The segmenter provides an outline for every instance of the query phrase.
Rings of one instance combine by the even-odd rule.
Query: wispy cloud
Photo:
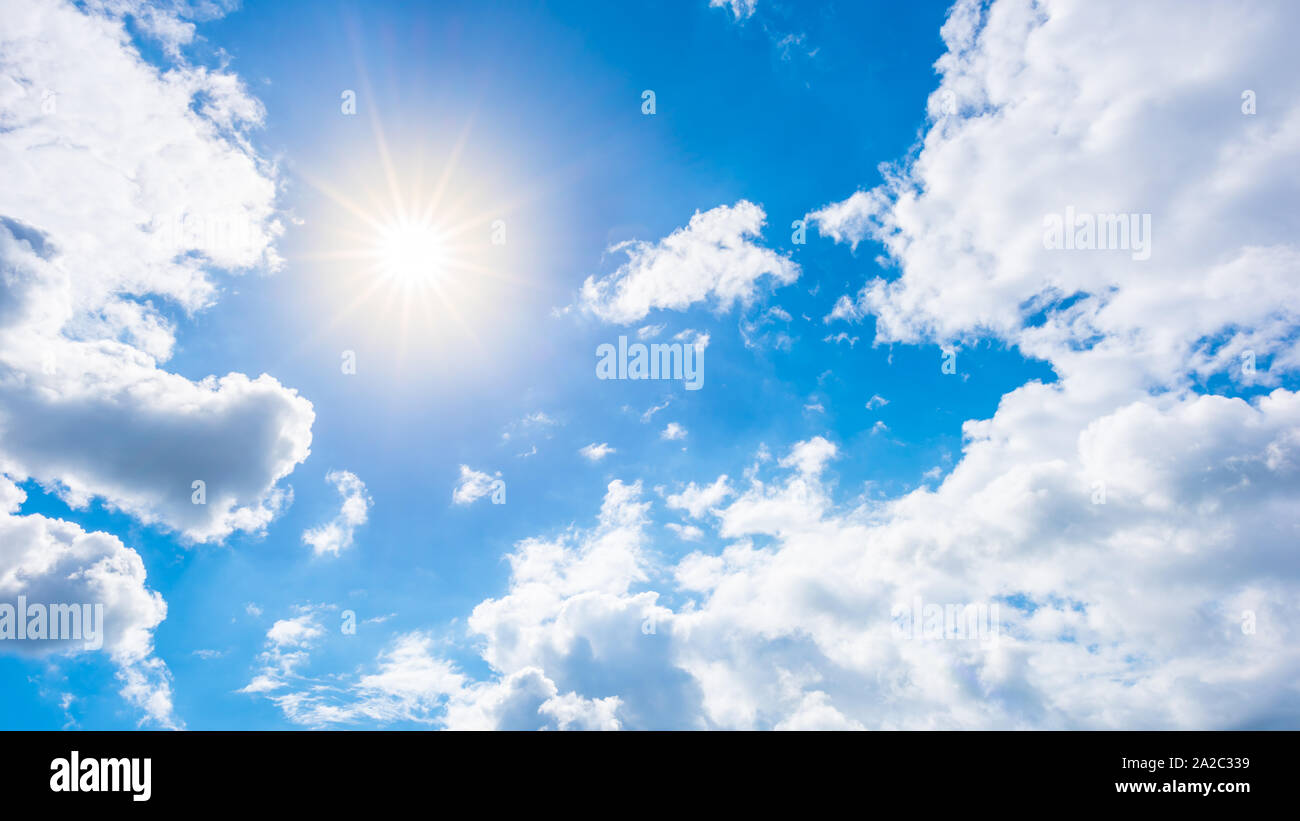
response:
[[[367,492],[365,484],[353,473],[346,471],[332,471],[326,475],[326,481],[333,485],[343,500],[338,514],[329,522],[319,527],[307,530],[302,535],[302,541],[311,547],[316,555],[337,555],[353,546],[356,530],[367,522],[370,507],[373,503]]]

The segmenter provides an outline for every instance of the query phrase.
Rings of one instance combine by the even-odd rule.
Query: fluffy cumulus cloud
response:
[[[666,508],[690,514],[700,549],[675,559],[638,482],[612,481],[593,525],[517,544],[506,591],[474,608],[467,627],[492,676],[451,681],[428,644],[408,661],[438,696],[435,723],[480,726],[553,726],[558,714],[617,727],[851,728],[1207,728],[1300,726],[1300,553],[1300,395],[1289,388],[1296,368],[1300,76],[1291,70],[1296,7],[1282,2],[1181,13],[1177,3],[958,2],[942,32],[948,46],[923,143],[878,186],[812,214],[825,235],[850,243],[872,241],[893,271],[839,302],[832,323],[874,317],[877,341],[915,344],[995,337],[1051,364],[1058,378],[1012,389],[990,417],[965,422],[962,458],[941,481],[892,499],[867,501],[835,486],[834,467],[844,454],[831,438],[813,437],[744,471],[746,483],[702,476],[664,499]],[[1044,228],[1071,213],[1151,215],[1150,251],[1047,248]],[[641,315],[659,300],[653,246],[636,249],[647,261],[588,291],[618,321]],[[394,650],[372,663],[382,687],[366,691],[358,680],[331,708],[350,716],[376,698],[421,704],[405,677],[386,677]],[[929,610],[971,606],[983,632],[943,623],[931,631]],[[1244,90],[1259,92],[1257,114],[1240,110]]]
[[[645,728],[1219,727],[1294,724],[1300,717],[1291,683],[1300,675],[1294,502],[1300,483],[1300,398],[1281,390],[1255,401],[1201,395],[1163,405],[1137,402],[1090,421],[1063,448],[1045,428],[1023,425],[1023,414],[1037,414],[1047,388],[1038,386],[1007,397],[1014,414],[970,426],[966,457],[943,485],[872,506],[839,507],[824,471],[838,451],[820,438],[795,445],[770,476],[757,476],[710,520],[710,540],[720,545],[668,563],[653,551],[650,508],[638,485],[613,481],[593,527],[522,542],[510,556],[510,588],[474,609],[468,628],[497,677],[473,683],[424,639],[400,637],[396,647],[419,644],[396,669],[391,649],[340,692],[301,686],[279,700],[289,719],[310,725],[417,717],[440,726],[551,727],[560,693],[586,726]],[[987,635],[945,639],[899,628],[914,603],[985,607]],[[1107,476],[1105,504],[1097,504],[1093,476]],[[1185,449],[1190,436],[1206,447]]]
[[[325,476],[327,481],[335,487],[342,499],[340,511],[330,522],[304,532],[302,536],[303,543],[311,546],[316,555],[337,555],[354,544],[355,530],[366,523],[373,501],[368,494],[364,483],[354,474],[348,471],[332,471]]]
[[[0,288],[0,474],[14,482],[34,481],[78,509],[95,500],[194,542],[216,542],[236,531],[259,533],[290,499],[281,482],[310,451],[312,405],[270,376],[216,375],[196,381],[166,371],[176,334],[164,310],[197,311],[213,304],[222,286],[212,271],[267,270],[280,265],[272,244],[282,229],[274,217],[275,173],[251,148],[247,133],[261,123],[262,108],[234,75],[188,64],[178,50],[194,36],[190,4],[90,3],[78,6],[59,0],[8,0],[0,27]],[[7,535],[0,575],[12,576],[24,557],[49,548],[63,558],[40,571],[79,574],[133,587],[113,597],[108,618],[134,639],[109,650],[121,664],[130,696],[156,718],[171,712],[164,668],[147,654],[147,635],[166,609],[146,587],[136,552],[106,534],[83,534],[68,524],[21,515],[12,505],[0,513],[0,527]],[[125,28],[128,15],[172,57],[161,70],[141,59]],[[222,4],[205,4],[203,15],[221,13]]]
[[[800,274],[799,266],[787,257],[756,244],[766,217],[762,207],[743,199],[732,206],[723,205],[706,212],[696,212],[685,228],[680,228],[658,242],[630,241],[613,246],[609,251],[626,253],[627,259],[615,272],[602,278],[588,277],[581,288],[580,303],[584,310],[606,322],[629,324],[642,319],[655,309],[684,310],[694,304],[711,300],[715,310],[726,311],[738,302],[747,304],[756,297],[761,279],[767,277],[778,286],[794,282]]]
[[[72,605],[82,608],[81,639],[53,636],[48,640],[4,641],[5,649],[29,655],[72,655],[102,650],[116,663],[123,694],[150,721],[165,727],[179,726],[172,710],[170,675],[164,663],[153,655],[153,631],[166,615],[167,606],[159,594],[147,588],[145,567],[139,555],[113,536],[105,533],[89,533],[72,523],[38,515],[14,516],[27,495],[6,478],[0,476],[0,601],[13,606],[21,596],[34,605]],[[95,606],[102,606],[101,616],[95,616]]]
[[[928,104],[933,121],[914,160],[888,171],[886,183],[810,214],[825,235],[853,243],[868,239],[881,244],[899,276],[873,278],[861,292],[838,303],[831,317],[853,319],[874,314],[878,341],[952,340],[985,332],[1003,336],[1067,374],[1106,371],[1108,379],[1170,388],[1229,369],[1248,351],[1275,366],[1253,376],[1266,383],[1300,363],[1295,330],[1300,309],[1300,251],[1295,242],[1300,216],[1293,206],[1300,180],[1300,79],[1289,67],[1297,12],[1291,4],[1264,2],[1242,8],[1211,7],[1191,16],[1177,3],[1063,2],[958,3],[942,31],[949,50],[937,65],[943,79]],[[1098,249],[1065,248],[1050,235],[1069,216]],[[1252,115],[1242,112],[1245,92],[1263,96]]]

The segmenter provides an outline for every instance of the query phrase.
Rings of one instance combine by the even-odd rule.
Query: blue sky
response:
[[[1278,210],[1290,185],[1245,170],[1220,211],[1187,218],[1172,195],[1175,172],[1146,163],[1120,183],[1099,171],[1155,151],[1128,121],[1071,149],[1043,140],[1073,125],[1070,107],[1019,122],[1053,87],[1053,70],[998,76],[999,47],[1032,65],[1055,21],[959,3],[247,3],[213,19],[197,19],[191,36],[152,24],[147,3],[118,18],[91,7],[63,8],[57,21],[78,37],[74,14],[130,40],[94,46],[188,73],[204,145],[232,145],[252,162],[230,186],[262,226],[281,262],[205,259],[195,278],[215,287],[191,305],[169,287],[108,287],[145,307],[175,341],[156,367],[200,385],[209,376],[266,374],[310,404],[310,454],[265,485],[293,494],[258,526],[200,529],[118,484],[102,492],[34,466],[18,447],[0,466],[27,497],[13,516],[70,522],[138,554],[166,617],[150,628],[152,648],[110,653],[0,654],[0,727],[191,728],[1288,725],[1287,588],[1297,565],[1282,545],[1295,513],[1279,513],[1296,485],[1283,454],[1294,444],[1294,307],[1288,290],[1269,291],[1293,262],[1283,224],[1216,235],[1214,214]],[[1209,235],[1207,249],[1186,242],[1155,278],[1187,276],[1188,258],[1204,259],[1206,286],[1175,298],[1126,256],[1019,256],[1020,238],[1038,236],[1042,214],[1078,202],[1082,210],[1154,212],[1157,243]],[[1153,629],[1194,612],[1238,644],[1243,611],[1273,614],[1256,681],[1264,706],[1244,707],[1244,682],[1188,684],[1187,706],[1151,713],[1177,671],[1206,671],[1199,638],[1131,625],[1151,618]],[[696,271],[689,251],[656,269],[655,253],[696,215],[751,203],[762,211],[759,233],[731,237],[712,271],[748,278],[735,301],[707,296],[667,307],[676,287],[654,279],[668,268]],[[928,657],[858,640],[886,632],[895,603],[1001,602],[1013,650],[945,646]],[[459,229],[437,288],[375,273],[373,231],[434,200],[432,221]],[[707,336],[704,382],[597,380],[595,349],[622,335],[666,342]],[[1223,72],[1199,89],[1158,73],[1150,92],[1199,106],[1227,87],[1224,117],[1242,118],[1237,87],[1269,88],[1271,50],[1223,46]],[[1228,491],[1246,480],[1267,491],[1252,498],[1275,518],[1242,549],[1236,523],[1183,480],[1202,471]],[[1296,148],[1283,114],[1293,82],[1257,117],[1264,135],[1236,144],[1220,129],[1170,149],[1201,160],[1222,146],[1272,146],[1271,163]],[[326,474],[346,471],[362,483],[359,518],[337,554],[315,552],[303,536],[340,516],[340,492]],[[237,421],[215,450],[237,472],[292,439]],[[1156,602],[1122,593],[1125,563],[1187,582]],[[617,631],[584,608],[665,609],[658,632]],[[582,283],[624,282],[653,294],[624,320]],[[466,470],[505,482],[506,502],[454,502]],[[1226,300],[1217,286],[1233,264],[1261,270],[1258,299]],[[123,697],[123,670],[147,668],[168,705]],[[728,476],[731,491],[697,511],[671,498]],[[138,450],[142,477],[199,431],[160,438],[175,448]],[[186,207],[201,212],[205,180],[174,185]],[[1101,525],[1095,482],[1109,482],[1115,519]],[[1112,94],[1089,121],[1136,116]],[[1176,50],[1176,43],[1109,45],[1140,66],[1143,48]],[[1156,131],[1200,119],[1203,109],[1155,118]],[[12,217],[60,239],[35,207]],[[232,127],[221,118],[254,98],[262,108]],[[529,544],[551,546],[530,587]],[[104,337],[144,347],[139,323]],[[1085,71],[1084,54],[1060,53],[1061,71]],[[1178,445],[1205,436],[1205,465]],[[96,422],[77,451],[94,465]],[[239,91],[227,99],[213,76],[238,77]],[[10,411],[5,436],[23,436],[25,419]],[[1139,682],[1136,696],[1116,696],[1106,683]],[[1260,372],[1231,371],[1248,348]],[[593,461],[579,452],[596,443],[614,449]],[[174,159],[141,160],[133,179]],[[1255,558],[1223,576],[1226,555]],[[341,94],[356,92],[356,114],[341,111]],[[94,338],[70,321],[60,338]],[[784,285],[763,264],[789,265]]]

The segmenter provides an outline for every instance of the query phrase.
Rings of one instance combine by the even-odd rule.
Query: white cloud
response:
[[[1211,728],[1294,726],[1300,718],[1300,577],[1293,556],[1300,515],[1300,394],[1282,387],[1251,399],[1201,394],[1190,388],[1249,348],[1272,357],[1263,383],[1295,370],[1297,193],[1300,140],[1300,76],[1290,69],[1296,9],[1280,2],[1179,14],[1177,4],[960,2],[950,14],[932,125],[914,162],[892,172],[885,186],[816,216],[826,234],[852,242],[868,237],[884,245],[900,274],[869,283],[839,318],[876,317],[878,341],[905,343],[993,335],[1049,362],[1058,379],[1025,384],[1003,396],[993,416],[964,423],[962,458],[940,482],[893,499],[837,504],[823,471],[838,449],[822,437],[795,444],[777,466],[762,461],[746,471],[748,486],[732,491],[725,477],[666,499],[715,531],[722,548],[672,561],[654,549],[638,484],[610,483],[596,526],[518,543],[506,592],[475,607],[468,626],[494,676],[478,685],[486,692],[527,676],[580,699],[617,699],[609,718],[624,727],[853,728]],[[1082,210],[1148,212],[1156,225],[1151,259],[1043,250],[1042,218],[1072,203]],[[999,641],[901,639],[894,630],[895,607],[923,602],[999,604]],[[1242,78],[1267,78],[1272,107],[1249,117],[1237,109]],[[479,712],[485,726],[501,726],[500,713]],[[1054,300],[1083,292],[1071,306]]]
[[[708,346],[711,338],[708,333],[698,332],[693,329],[686,329],[672,336],[675,341],[691,342],[700,350],[705,350]]]
[[[148,589],[142,557],[113,535],[85,531],[73,523],[18,512],[24,496],[13,483],[34,480],[76,509],[97,500],[142,522],[178,532],[185,542],[217,542],[234,532],[260,533],[291,497],[279,484],[310,452],[312,405],[269,376],[215,375],[195,381],[162,370],[175,345],[174,324],[163,307],[191,313],[212,305],[221,289],[215,271],[273,270],[281,264],[272,244],[282,229],[275,217],[276,171],[251,149],[247,133],[261,123],[262,108],[233,74],[190,65],[179,54],[194,32],[175,6],[162,10],[138,2],[75,5],[47,0],[6,0],[0,38],[0,297],[0,510],[0,578],[7,594],[104,603],[107,635],[103,649],[116,665],[123,697],[153,724],[176,728],[169,671],[153,653],[152,634],[167,612],[162,598]],[[123,14],[133,14],[144,36],[155,38],[172,59],[164,71],[142,60],[123,24]],[[211,5],[205,15],[220,15],[223,7]]]
[[[372,672],[288,688],[302,648],[271,641],[261,685],[293,721],[312,726],[359,721],[414,721],[453,727],[806,728],[1211,728],[1293,726],[1300,720],[1300,574],[1293,556],[1300,523],[1300,393],[1283,388],[1250,399],[1200,394],[1188,388],[1247,343],[1273,355],[1269,379],[1293,369],[1295,196],[1300,78],[1288,70],[1295,10],[1282,4],[1177,15],[1177,6],[996,2],[987,11],[963,1],[943,30],[951,51],[939,64],[959,113],[937,117],[918,156],[860,217],[900,266],[898,279],[872,283],[850,304],[877,317],[879,338],[904,342],[992,333],[1048,360],[1058,381],[1028,383],[1004,395],[992,416],[963,424],[963,457],[940,483],[893,499],[838,503],[823,472],[839,449],[822,436],[795,443],[777,463],[761,459],[734,490],[725,475],[665,499],[713,531],[721,548],[673,560],[655,546],[640,483],[610,482],[594,525],[516,543],[506,590],[475,607],[467,628],[491,673],[476,682],[444,659],[428,633],[404,633],[375,658]],[[1149,260],[1040,254],[1042,214],[1060,209],[1043,199],[1066,189],[1041,180],[1064,180],[1080,204],[1110,196],[1121,204],[1088,208],[1139,208],[1157,215],[1157,250]],[[903,639],[893,631],[895,607],[919,599],[931,603],[999,603],[999,641]],[[1276,107],[1250,121],[1235,109],[1240,76],[1275,80]],[[1053,290],[1090,294],[1068,308],[1043,300]],[[853,241],[847,210],[834,225]],[[1035,299],[1045,321],[1026,321]]]
[[[453,503],[459,505],[468,505],[479,499],[484,497],[491,493],[500,473],[494,476],[484,472],[475,470],[463,464],[460,467],[460,476],[452,494]]]
[[[870,410],[889,404],[889,400],[877,394],[873,394],[871,398],[865,403],[865,409]]]
[[[545,433],[549,437],[548,429],[561,425],[559,421],[542,411],[536,411],[508,425],[502,434],[502,440],[509,440],[517,434]]]
[[[0,444],[0,470],[18,480],[33,478],[75,507],[83,508],[96,498],[143,521],[180,532],[187,542],[219,541],[234,531],[261,532],[292,497],[276,484],[309,454],[313,416],[312,405],[265,374],[254,381],[239,373],[195,382],[157,369],[131,349],[112,343],[48,341],[45,351],[57,353],[58,372],[49,374],[6,343],[27,341],[0,328],[0,357],[24,377],[0,381],[0,428],[23,430],[23,436],[5,437]],[[0,255],[4,254],[4,232],[0,228]]]
[[[1254,402],[1210,396],[1138,401],[1089,422],[1087,413],[1063,420],[1076,435],[1060,435],[1058,387],[1032,384],[1008,395],[993,419],[968,424],[966,456],[942,484],[885,503],[838,510],[819,472],[830,448],[817,438],[791,447],[782,475],[752,478],[748,488],[717,512],[717,535],[731,541],[718,553],[697,552],[669,565],[653,547],[639,485],[611,482],[594,527],[520,542],[510,556],[511,576],[506,594],[480,603],[469,620],[470,633],[494,674],[481,682],[455,679],[428,644],[410,663],[432,671],[366,693],[353,686],[313,713],[293,712],[302,701],[326,698],[307,687],[282,706],[293,719],[311,724],[410,714],[366,707],[375,700],[424,705],[413,714],[444,726],[548,727],[543,706],[562,693],[587,720],[628,728],[1086,728],[1227,727],[1292,722],[1300,712],[1292,685],[1300,670],[1298,579],[1290,561],[1297,521],[1294,499],[1300,484],[1300,394],[1279,390]],[[906,640],[894,632],[895,608],[919,597],[925,602],[1000,603],[999,641]],[[1107,504],[1092,504],[1090,479],[1107,477]],[[533,683],[518,709],[508,709],[523,677]],[[1242,612],[1258,614],[1258,633],[1242,633]],[[661,605],[659,589],[684,602],[676,611]]]
[[[265,374],[255,379],[237,373],[193,381],[159,369],[174,347],[173,327],[151,300],[163,300],[192,312],[213,303],[218,287],[210,271],[278,267],[272,243],[281,230],[274,216],[274,173],[248,146],[244,131],[259,124],[262,110],[234,76],[180,63],[163,73],[139,59],[117,17],[84,13],[66,4],[14,0],[6,6],[6,25],[0,39],[0,249],[6,273],[0,288],[0,429],[23,429],[23,435],[0,438],[0,471],[18,480],[33,478],[79,508],[95,497],[143,521],[179,531],[188,542],[218,541],[236,530],[259,533],[290,498],[276,485],[310,452],[312,405]],[[192,502],[195,481],[206,483],[206,505]],[[41,89],[53,92],[52,104],[43,107]]]
[[[707,512],[718,506],[725,499],[734,493],[725,474],[709,485],[698,487],[692,482],[681,492],[666,497],[666,502],[669,508],[687,510],[692,518],[700,518]]]
[[[688,224],[658,242],[631,241],[612,246],[611,252],[626,252],[627,260],[612,274],[602,278],[588,277],[581,288],[580,303],[585,310],[607,322],[628,324],[644,318],[652,309],[684,310],[694,304],[712,299],[714,310],[725,312],[738,302],[748,304],[756,297],[759,279],[769,275],[778,286],[791,283],[799,277],[799,266],[787,257],[755,244],[765,219],[763,208],[742,199],[733,206],[722,205],[706,212],[696,212]]]
[[[648,409],[642,414],[641,419],[643,423],[649,422],[656,413],[668,407],[671,402],[671,399],[667,399],[660,405],[653,406]]]
[[[277,620],[267,632],[264,648],[258,659],[261,669],[240,692],[250,694],[268,694],[283,690],[301,678],[300,669],[308,663],[311,651],[327,633],[319,620],[325,608],[314,605],[306,605],[298,608],[299,614],[293,618]]]
[[[832,317],[876,316],[877,341],[954,341],[987,332],[1005,338],[1067,375],[1089,372],[1127,390],[1141,384],[1176,390],[1220,372],[1240,377],[1239,359],[1246,350],[1273,361],[1258,381],[1269,385],[1300,362],[1294,329],[1300,318],[1298,176],[1279,170],[1300,167],[1300,78],[1289,68],[1297,10],[1288,3],[1255,3],[1247,14],[1213,6],[1189,20],[1172,4],[998,2],[983,12],[972,2],[959,2],[943,32],[950,51],[937,62],[943,80],[929,100],[933,123],[914,159],[887,173],[885,184],[809,215],[827,235],[853,243],[869,238],[881,243],[902,274],[870,281],[855,298],[838,303]],[[1137,261],[1126,251],[1051,250],[1044,246],[1045,218],[1067,211],[1150,215],[1151,258]],[[1252,116],[1240,111],[1242,86],[1261,84],[1265,77],[1280,83],[1267,92],[1272,106]]]
[[[660,434],[661,438],[668,441],[684,439],[687,435],[687,430],[678,423],[674,422],[670,422]]]
[[[737,21],[745,19],[753,15],[757,6],[757,0],[709,0],[709,6],[712,8],[726,8],[730,10]]]
[[[333,485],[343,499],[339,513],[329,522],[317,528],[309,529],[302,534],[303,543],[311,546],[316,556],[327,554],[336,556],[353,546],[356,529],[367,522],[369,509],[374,502],[367,493],[365,484],[354,474],[348,471],[332,471],[326,475],[326,481]]]
[[[822,235],[831,237],[837,242],[848,242],[855,249],[860,242],[872,234],[875,228],[870,219],[882,205],[882,193],[857,191],[846,200],[830,204],[807,215],[809,220],[816,222]],[[853,310],[853,303],[845,298],[840,298],[827,319],[846,318]]]
[[[826,462],[836,457],[838,450],[835,445],[822,437],[818,436],[796,445],[788,456],[781,459],[778,464],[783,467],[795,466],[800,473],[807,475],[820,473]]]
[[[323,635],[323,629],[315,620],[314,611],[292,619],[277,620],[268,631],[267,638],[270,646],[274,649],[294,648],[306,646],[313,640]]]
[[[617,451],[606,443],[592,443],[585,446],[579,450],[579,454],[585,459],[593,463],[600,461],[610,454]]]
[[[795,340],[784,330],[768,331],[764,328],[777,322],[791,322],[792,316],[778,305],[762,313],[753,320],[741,319],[738,326],[743,342],[747,348],[760,349],[766,345],[778,350],[790,350]]]
[[[160,594],[147,588],[145,567],[139,554],[108,533],[85,531],[75,524],[39,515],[15,515],[27,495],[8,480],[0,476],[0,600],[14,605],[18,596],[25,596],[28,602],[53,605],[103,605],[103,614],[98,626],[102,650],[115,664],[122,695],[150,721],[167,728],[181,726],[173,711],[170,674],[164,663],[153,654],[153,630],[165,619],[167,607]],[[36,656],[74,656],[96,651],[85,640],[58,640],[0,641],[0,650]]]
[[[329,684],[301,672],[307,660],[305,651],[295,651],[287,667],[283,662],[279,643],[270,638],[263,660],[269,663],[241,692],[268,697],[294,723],[311,727],[365,723],[387,725],[403,722],[444,726],[449,729],[515,729],[520,730],[619,729],[615,713],[621,701],[617,698],[587,699],[571,692],[560,695],[554,683],[537,668],[524,668],[494,682],[472,682],[451,663],[439,656],[436,641],[429,633],[414,631],[397,636],[376,658],[374,672],[356,675],[351,681]],[[313,644],[322,634],[311,634]]]
[[[668,523],[664,526],[677,535],[678,538],[687,541],[701,541],[705,533],[700,528],[693,525],[683,525],[676,523]]]

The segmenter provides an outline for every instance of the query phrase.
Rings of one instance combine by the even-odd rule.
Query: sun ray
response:
[[[473,123],[472,118],[465,125],[451,150],[438,183],[433,190],[427,204],[423,218],[427,220],[432,219],[441,203],[444,194],[458,163],[469,136]]]

